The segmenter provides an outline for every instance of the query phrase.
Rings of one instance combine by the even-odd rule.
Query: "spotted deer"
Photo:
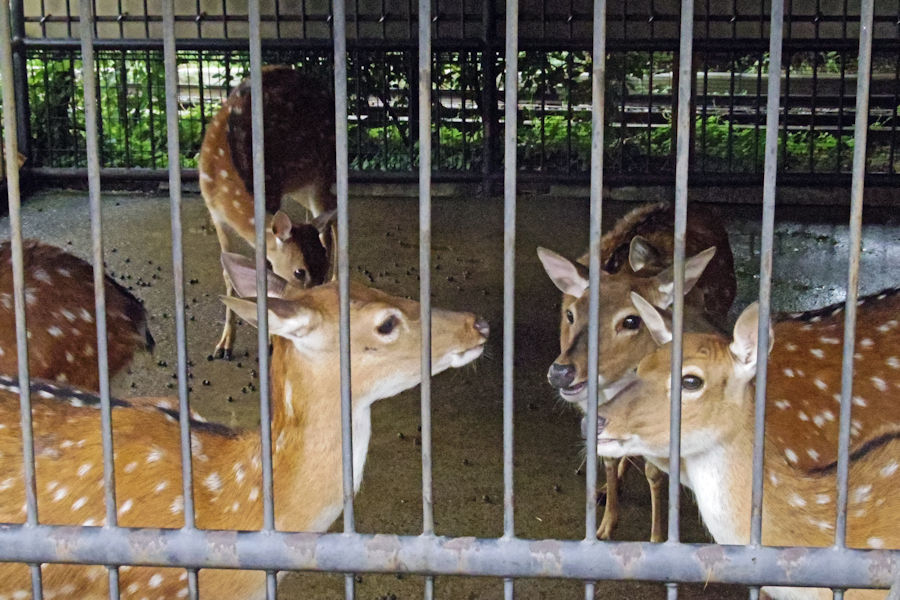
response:
[[[601,270],[599,328],[600,357],[599,382],[605,394],[610,396],[626,381],[643,356],[655,349],[655,345],[630,301],[630,291],[648,294],[660,308],[667,308],[673,301],[672,268],[674,209],[669,203],[641,206],[626,214],[601,240]],[[548,381],[559,393],[561,398],[585,411],[587,404],[587,332],[589,316],[587,254],[574,262],[546,249],[538,248],[538,255],[549,277],[562,293],[560,336],[560,354],[548,370]],[[686,240],[687,261],[685,291],[689,322],[694,317],[723,326],[736,292],[733,258],[727,234],[720,222],[709,210],[691,207],[688,214]],[[606,505],[597,535],[604,539],[610,538],[618,520],[618,479],[626,463],[614,458],[605,458],[606,484]],[[651,541],[663,541],[662,496],[664,477],[652,463],[645,463],[645,473],[650,485],[652,513]]]
[[[263,92],[266,211],[270,216],[266,236],[267,257],[275,274],[305,287],[318,285],[329,279],[334,259],[332,221],[337,201],[330,188],[335,179],[335,141],[334,104],[327,86],[317,79],[287,66],[270,66],[263,69]],[[234,89],[208,126],[201,146],[199,162],[200,186],[223,252],[231,252],[230,232],[234,232],[254,248],[255,244],[253,193],[253,163],[250,80],[246,80]],[[312,213],[313,219],[310,223],[294,224],[280,208],[285,195],[295,198]],[[231,358],[234,335],[232,310],[226,306],[225,326],[215,350],[216,358]],[[231,295],[232,287],[226,275],[226,295]]]
[[[835,462],[801,467],[796,457],[810,450],[826,453],[818,456],[820,462],[836,455],[836,426],[826,429],[823,424],[835,422],[839,407],[831,395],[839,390],[841,345],[821,341],[822,336],[832,337],[831,324],[840,320],[833,306],[827,316],[776,323],[770,331],[769,375],[792,368],[795,374],[769,380],[765,441],[765,464],[762,542],[767,545],[830,546],[833,542],[836,512]],[[757,362],[758,306],[753,303],[738,319],[731,338],[717,333],[685,333],[682,373],[682,426],[681,457],[685,483],[693,489],[703,521],[717,544],[746,544],[749,540],[755,381]],[[891,359],[900,351],[900,336],[894,321],[898,295],[895,289],[863,300],[859,312],[853,392],[867,399],[865,405],[853,404],[855,430],[850,456],[847,545],[858,548],[900,548],[900,533],[895,526],[900,500],[895,492],[900,470],[900,429],[880,420],[879,407],[889,410],[895,402],[900,376]],[[661,347],[641,360],[634,380],[600,408],[597,445],[599,453],[612,456],[639,454],[663,466],[668,461],[669,421],[658,416],[668,412],[672,333],[668,323],[651,304],[637,296],[634,304]],[[771,598],[788,600],[832,598],[828,589],[763,588]],[[849,591],[847,598],[885,598],[886,591]],[[801,410],[823,419],[822,426],[800,416]],[[817,356],[824,343],[832,346],[824,356]],[[781,334],[795,334],[788,342]],[[866,340],[879,343],[877,351]],[[831,388],[825,392],[818,380]],[[792,404],[781,408],[787,397]]]
[[[88,390],[99,390],[96,325],[95,321],[93,271],[92,265],[58,248],[33,240],[26,240],[23,245],[26,315],[30,376],[66,383]],[[155,343],[147,327],[147,316],[141,302],[107,275],[104,284],[107,309],[108,362],[110,374],[115,374],[128,365],[138,350],[152,351]],[[0,243],[0,373],[12,375],[18,372],[16,334],[10,242]]]
[[[271,389],[275,517],[279,531],[324,531],[342,511],[341,433],[339,359],[338,290],[336,281],[305,290],[272,276],[268,304],[269,325],[274,336],[271,366]],[[75,392],[44,385],[33,396],[34,431],[39,512],[41,523],[93,526],[105,524],[99,413],[83,398],[67,401]],[[372,403],[418,384],[421,379],[419,303],[353,283],[350,290],[354,490],[360,486],[371,431],[370,410]],[[145,401],[117,401],[112,411],[118,521],[124,527],[182,527],[184,523],[178,423],[173,410]],[[194,421],[191,428],[196,521],[199,528],[253,530],[263,526],[259,432]],[[467,364],[481,355],[488,335],[488,324],[472,314],[435,309],[432,313],[432,374]],[[11,397],[0,405],[0,522],[22,523],[25,515],[18,405]],[[187,596],[185,571],[173,568],[123,567],[120,572],[120,589],[124,597],[174,599]],[[72,565],[45,565],[42,572],[45,594],[83,599],[106,598],[108,589],[103,568]],[[201,570],[199,585],[204,598],[258,598],[264,591],[264,576],[258,572]],[[30,586],[27,566],[3,563],[0,567],[0,596],[12,598]],[[239,293],[255,290],[255,271],[242,265],[225,263]],[[256,305],[254,299],[223,298],[247,322],[256,323]]]

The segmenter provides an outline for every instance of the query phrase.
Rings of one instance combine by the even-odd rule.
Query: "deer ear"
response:
[[[635,236],[631,241],[629,248],[629,254],[628,258],[631,269],[636,273],[649,266],[659,265],[660,261],[660,253],[647,239],[641,236]]]
[[[270,333],[283,337],[297,339],[305,337],[317,327],[321,320],[319,313],[313,309],[306,307],[301,301],[272,298],[267,298],[268,322]],[[242,319],[255,327],[258,326],[256,298],[238,298],[222,296],[222,301]]]
[[[588,287],[588,281],[586,269],[582,265],[577,265],[558,254],[542,247],[538,247],[537,254],[547,274],[559,290],[566,294],[576,297],[580,297]]]
[[[643,320],[655,342],[661,346],[671,341],[673,336],[671,330],[665,320],[659,312],[657,308],[637,293],[632,291],[630,294],[632,302],[634,306]]]
[[[239,254],[223,252],[221,256],[221,262],[238,296],[243,297],[255,297],[257,293],[256,273],[255,262],[251,259]],[[287,285],[286,281],[268,269],[266,273],[267,281],[267,297],[282,298]]]
[[[755,375],[758,358],[758,343],[759,309],[758,302],[754,302],[743,311],[736,323],[734,329],[733,340],[729,348],[737,364],[750,375]],[[767,353],[771,350],[774,334],[770,323],[769,328],[769,346]]]
[[[293,225],[289,216],[283,211],[279,210],[274,215],[271,222],[271,227],[273,235],[282,242],[288,241],[291,237]]]
[[[684,294],[689,293],[694,287],[715,254],[717,248],[711,247],[689,258],[685,262]],[[674,303],[674,267],[670,267],[656,276],[660,297],[659,308],[666,309]]]
[[[320,214],[312,219],[311,223],[320,233],[325,233],[330,227],[336,216],[337,210],[335,209]]]

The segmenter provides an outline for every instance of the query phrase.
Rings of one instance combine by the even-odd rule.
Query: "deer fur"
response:
[[[35,240],[25,240],[23,244],[23,261],[30,375],[37,378],[53,380],[89,390],[99,389],[93,267],[87,262],[60,249]],[[114,375],[130,364],[135,353],[140,350],[152,351],[155,343],[147,327],[147,314],[141,302],[107,275],[104,284],[107,312],[108,363],[110,374]],[[11,375],[18,372],[11,247],[8,241],[0,244],[0,373]]]
[[[265,67],[263,71],[264,155],[265,164],[266,212],[272,216],[267,224],[266,241],[267,257],[274,273],[303,287],[318,285],[331,278],[335,258],[333,250],[333,221],[336,200],[330,188],[335,179],[335,145],[334,104],[328,87],[319,80],[290,67],[282,65]],[[208,126],[201,146],[199,163],[200,187],[218,237],[222,252],[230,252],[232,248],[229,232],[234,232],[253,248],[256,241],[253,196],[253,161],[250,82],[246,80],[234,89]],[[292,196],[310,211],[313,216],[311,223],[294,224],[281,209],[283,196]],[[222,336],[216,347],[215,357],[230,359],[234,336],[232,311],[226,307],[226,319]],[[226,295],[231,295],[232,289],[226,275]]]
[[[682,463],[687,483],[696,495],[701,517],[717,544],[746,544],[749,538],[758,312],[755,303],[740,316],[731,338],[715,333],[686,333],[684,339],[682,410]],[[830,394],[806,394],[806,383],[783,384],[777,378],[769,381],[766,425],[763,518],[763,544],[781,546],[827,546],[833,544],[836,495],[834,465],[803,468],[791,456],[802,451],[811,430],[822,429],[791,414],[801,407],[773,408],[772,404],[785,397],[802,402],[813,415],[840,409]],[[600,408],[599,452],[612,456],[638,453],[663,464],[668,458],[668,421],[657,417],[668,410],[669,396],[671,333],[664,319],[652,320],[650,303],[635,302],[662,347],[641,360],[635,381]],[[860,427],[850,454],[847,544],[857,548],[900,548],[896,519],[900,503],[895,491],[900,470],[900,429]],[[887,317],[895,314],[896,291],[890,290],[862,300],[857,323],[857,351],[863,339],[878,339],[881,345],[856,360],[854,389],[866,387],[866,380],[883,376],[886,389],[868,389],[866,407],[852,407],[855,414],[891,407],[900,382],[900,373],[894,372],[886,360],[900,350],[900,337]],[[818,313],[780,323],[772,327],[768,374],[800,364],[776,352],[780,344],[795,344],[793,351],[806,353],[822,344],[811,331],[840,319],[832,306],[827,317]],[[826,377],[832,383],[840,381],[840,360],[819,366],[828,356],[803,358],[809,377]],[[763,588],[775,600],[831,598],[829,589]],[[886,591],[852,590],[846,598],[885,598]],[[823,443],[836,454],[836,429],[823,432]],[[804,334],[787,340],[781,336],[798,324]],[[827,354],[841,355],[840,344]]]
[[[629,292],[638,291],[652,298],[661,309],[671,305],[672,274],[671,259],[674,247],[674,207],[667,202],[638,207],[622,217],[600,240],[601,270],[599,383],[605,394],[612,394],[626,382],[641,358],[654,349],[655,345],[644,327],[631,330],[624,328],[625,318],[638,318],[629,298]],[[547,373],[552,386],[557,388],[562,398],[587,410],[587,332],[589,317],[588,254],[573,262],[547,249],[539,248],[538,253],[546,272],[563,294],[561,306],[560,353]],[[689,207],[686,236],[686,255],[695,257],[686,264],[687,273],[685,289],[688,317],[723,325],[736,292],[733,258],[727,234],[717,217],[708,210]],[[607,484],[606,505],[597,535],[604,539],[610,538],[618,520],[618,479],[625,463],[610,459],[604,460]],[[645,464],[645,471],[651,490],[652,521],[651,541],[663,541],[662,500],[663,476],[653,464]],[[568,382],[554,377],[554,369],[565,369],[570,376]]]
[[[277,529],[292,531],[324,531],[342,510],[341,439],[337,284],[333,282],[304,291],[270,275],[277,292],[268,301],[270,327],[274,336],[271,367],[271,390],[275,515]],[[36,466],[40,522],[50,524],[99,526],[104,524],[101,441],[97,409],[73,391],[42,385],[33,396]],[[419,304],[353,283],[351,290],[351,323],[354,473],[354,491],[360,487],[369,438],[371,403],[416,385],[421,380]],[[148,399],[115,402],[112,414],[119,525],[127,527],[180,527],[184,524],[178,415]],[[259,432],[194,421],[191,428],[196,522],[199,528],[249,530],[262,527],[262,482]],[[23,523],[25,515],[18,405],[8,386],[0,386],[0,481],[0,522]],[[489,331],[486,323],[471,314],[437,310],[433,311],[432,373],[467,364],[481,354]],[[173,599],[186,597],[187,586],[184,570],[143,567],[121,567],[120,590],[127,596]],[[102,568],[66,565],[44,566],[44,587],[50,593],[80,599],[107,598],[107,584]],[[264,598],[264,578],[258,572],[201,570],[200,593],[209,598]],[[27,567],[3,563],[0,567],[0,596],[12,597],[31,586]],[[255,323],[256,305],[253,300],[225,299],[242,318]],[[256,273],[239,265],[230,271],[239,291],[248,289]]]

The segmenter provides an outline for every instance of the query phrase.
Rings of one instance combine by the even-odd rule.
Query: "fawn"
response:
[[[272,270],[278,275],[307,288],[327,281],[334,259],[332,221],[337,200],[331,190],[336,170],[334,104],[327,87],[318,80],[286,66],[270,66],[263,69],[266,212],[273,215],[266,234],[266,251]],[[222,252],[229,252],[232,247],[228,232],[233,231],[254,248],[255,240],[253,194],[253,163],[250,81],[246,80],[234,89],[208,126],[200,150],[199,167],[201,192],[208,207]],[[280,211],[283,195],[290,195],[312,212],[312,223],[292,224],[287,214]],[[234,334],[232,311],[226,306],[225,326],[215,350],[216,358],[231,358]],[[226,295],[231,295],[232,287],[226,275]]]
[[[272,386],[274,491],[277,529],[295,531],[324,531],[342,510],[341,443],[338,314],[338,290],[336,281],[305,290],[270,275],[269,323],[274,336],[271,367]],[[101,526],[104,522],[101,446],[97,411],[82,400],[73,404],[62,400],[74,392],[49,389],[56,398],[45,399],[48,385],[39,385],[33,395],[37,484],[41,523]],[[354,490],[360,486],[371,429],[370,404],[418,384],[421,380],[419,304],[355,283],[351,285],[351,318]],[[118,402],[112,412],[119,524],[126,527],[180,527],[184,524],[178,424],[172,411],[143,400]],[[260,442],[258,430],[235,430],[219,425],[194,422],[192,432],[196,521],[200,528],[251,530],[262,526]],[[489,325],[471,313],[433,310],[432,373],[467,364],[482,354]],[[17,403],[13,397],[0,403],[0,484],[0,522],[23,523],[22,453]],[[119,588],[128,596],[174,599],[187,596],[186,575],[182,569],[122,567]],[[43,582],[49,596],[53,593],[80,598],[106,598],[107,586],[102,567],[46,565]],[[259,572],[202,570],[200,574],[201,595],[212,598],[257,598],[264,588],[264,578]],[[29,589],[29,574],[25,565],[5,564],[0,565],[0,596],[19,598],[15,591]],[[238,292],[255,290],[255,271],[226,256],[226,266]],[[223,298],[243,319],[255,324],[257,306],[252,299]]]
[[[641,358],[656,347],[630,300],[629,292],[638,291],[654,299],[654,305],[665,308],[672,303],[672,271],[670,267],[674,241],[673,235],[674,209],[670,204],[660,203],[640,207],[629,212],[601,239],[600,344],[599,382],[606,395],[611,395],[628,380]],[[538,248],[538,255],[548,275],[563,294],[560,333],[560,354],[548,370],[548,380],[563,399],[587,410],[587,371],[588,285],[587,254],[574,263],[544,248]],[[708,212],[691,207],[688,216],[686,238],[686,254],[695,256],[686,262],[685,290],[689,321],[696,317],[722,326],[736,292],[733,258],[727,234],[718,219]],[[597,534],[604,539],[609,538],[618,520],[618,480],[626,463],[607,456],[604,460],[607,484],[606,505]],[[651,463],[645,463],[645,474],[650,485],[652,513],[651,541],[663,541],[662,502],[663,474]]]
[[[836,455],[836,427],[824,432],[824,440],[814,440],[815,429],[822,435],[823,427],[799,416],[805,414],[820,416],[826,422],[835,422],[839,407],[831,395],[840,391],[840,357],[842,345],[823,341],[839,318],[832,306],[827,317],[816,313],[806,320],[778,323],[771,329],[770,374],[792,368],[795,375],[769,380],[765,445],[765,480],[763,510],[763,543],[767,545],[827,546],[833,543],[836,492],[833,462],[812,468],[798,467],[797,455],[822,448]],[[743,544],[749,541],[754,391],[757,360],[758,306],[754,303],[738,319],[731,339],[716,333],[685,333],[682,375],[682,466],[686,484],[694,490],[702,519],[718,544]],[[900,382],[895,359],[900,349],[900,333],[896,327],[897,289],[861,300],[857,330],[854,394],[866,399],[864,405],[855,402],[854,434],[850,458],[847,544],[859,548],[899,548],[900,538],[895,525],[900,502],[894,492],[900,464],[900,429],[881,422],[879,407],[890,409]],[[662,315],[649,303],[637,296],[634,304],[661,347],[641,360],[635,380],[599,409],[598,453],[616,456],[640,454],[664,466],[668,457],[669,421],[657,417],[668,410],[669,396],[671,330]],[[828,589],[762,588],[774,599],[823,599],[832,597]],[[849,591],[847,598],[885,598],[885,591]],[[799,322],[800,334],[785,341],[780,333],[790,333]]]
[[[99,376],[97,362],[97,339],[94,309],[93,267],[89,263],[58,248],[33,240],[23,242],[23,264],[25,272],[26,323],[28,327],[29,370],[32,377],[67,383],[88,390],[99,390]],[[111,278],[105,276],[105,289],[107,312],[108,361],[110,374],[115,374],[130,363],[135,352],[142,349],[152,351],[155,343],[147,327],[147,315],[141,302]],[[10,242],[0,243],[0,374],[16,374],[18,369]]]

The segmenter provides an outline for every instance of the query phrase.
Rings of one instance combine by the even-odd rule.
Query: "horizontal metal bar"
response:
[[[747,585],[777,585],[862,588],[888,588],[900,563],[900,551],[817,548],[786,548],[638,542],[595,542],[496,538],[488,539],[331,533],[249,532],[8,525],[0,527],[0,562],[13,562],[172,566],[188,568],[225,568],[343,572],[378,572],[505,577],[544,577],[586,580],[629,580],[739,583]]]
[[[780,187],[833,186],[850,186],[851,173],[778,173]],[[730,187],[761,186],[763,182],[763,174],[733,173],[692,173],[689,180],[690,186],[699,187],[725,185]],[[618,173],[606,171],[604,175],[604,184],[610,187],[626,185],[635,186],[672,185],[675,179],[674,174],[642,173]],[[117,168],[100,169],[101,181],[168,181],[167,169]],[[418,183],[418,171],[350,171],[350,183]],[[558,174],[521,172],[517,176],[517,182],[529,184],[563,184],[590,185],[589,173]],[[42,183],[60,179],[76,180],[85,178],[87,169],[63,167],[38,167],[29,169],[26,164],[22,169],[22,176],[40,178]],[[483,182],[484,176],[481,172],[445,171],[435,171],[432,176],[432,183],[450,183]],[[900,175],[887,173],[871,173],[866,175],[866,187],[895,187],[900,185]],[[197,181],[198,169],[182,169],[182,181]],[[503,173],[499,171],[491,176],[500,179]]]
[[[768,51],[768,38],[695,39],[693,46],[695,51],[719,52],[736,51],[757,52]],[[857,39],[800,39],[784,40],[784,53],[806,51],[855,51],[858,47]],[[625,39],[609,38],[607,44],[607,52],[634,51],[676,51],[679,45],[679,38],[641,39]],[[518,45],[520,51],[551,50],[591,51],[591,40],[521,38]],[[177,40],[179,50],[247,50],[247,40],[242,38],[186,38]],[[262,40],[262,50],[330,50],[332,46],[331,38],[284,38]],[[100,38],[95,40],[96,50],[131,50],[162,49],[162,38]],[[477,38],[435,38],[432,50],[439,51],[493,49],[502,49],[502,39],[493,39],[488,42]],[[392,40],[347,38],[347,50],[414,50],[419,41],[414,38]],[[12,46],[24,45],[27,49],[79,49],[77,38],[49,38],[15,37]],[[900,49],[900,38],[873,39],[873,52],[888,52]]]

